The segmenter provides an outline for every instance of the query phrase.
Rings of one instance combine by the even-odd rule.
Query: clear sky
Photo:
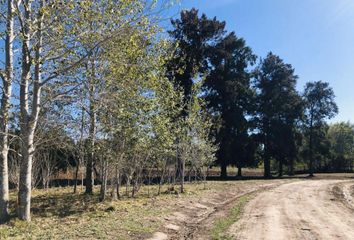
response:
[[[218,20],[226,21],[228,31],[235,31],[239,37],[243,37],[258,56],[263,57],[270,51],[278,55],[294,67],[299,78],[298,89],[302,91],[304,84],[309,81],[323,80],[329,82],[336,94],[336,101],[339,107],[340,114],[331,121],[349,121],[354,122],[354,0],[181,0],[181,4],[173,9],[175,14],[180,10],[195,7],[210,17],[216,16]]]

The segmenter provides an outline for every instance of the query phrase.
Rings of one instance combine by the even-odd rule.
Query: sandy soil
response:
[[[242,218],[229,229],[230,234],[236,239],[240,239],[244,240],[249,239],[267,239],[271,240],[280,239],[346,239],[350,240],[354,239],[354,204],[353,197],[354,181],[342,180],[304,180],[284,184],[268,191],[264,191],[258,195],[246,205]]]
[[[248,181],[232,182],[228,187],[214,190],[205,195],[202,195],[195,198],[177,199],[171,215],[165,218],[165,223],[159,232],[154,233],[152,237],[147,240],[204,240],[209,239],[210,229],[213,227],[215,220],[219,219],[227,215],[232,207],[234,206],[238,198],[246,194],[269,190],[290,181],[291,180],[275,180],[269,181],[262,180],[258,181]]]

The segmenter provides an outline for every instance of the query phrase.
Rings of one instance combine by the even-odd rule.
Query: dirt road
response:
[[[197,197],[191,197],[177,200],[171,211],[172,213],[164,219],[164,226],[150,238],[147,240],[203,240],[210,239],[210,229],[212,229],[216,220],[226,217],[229,213],[230,209],[235,205],[240,197],[252,193],[260,191],[267,191],[290,181],[287,180],[273,180],[271,181],[245,181],[224,183],[227,184],[219,189],[212,188],[214,189],[211,191],[207,191],[207,193]]]
[[[330,240],[337,239],[346,239],[350,240],[354,239],[354,203],[353,198],[354,182],[346,180],[306,180],[287,183],[270,190],[262,192],[247,204],[241,219],[229,228],[229,232],[235,239],[250,240],[268,239],[270,240],[281,239],[326,239]]]

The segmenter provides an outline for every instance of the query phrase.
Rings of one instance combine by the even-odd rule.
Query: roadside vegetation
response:
[[[161,195],[157,196],[158,186],[142,187],[141,191],[138,196],[133,198],[129,196],[122,196],[121,201],[115,201],[110,197],[104,202],[99,202],[99,187],[94,188],[96,194],[92,195],[87,195],[78,188],[78,195],[72,195],[72,187],[52,188],[47,190],[39,189],[33,191],[32,204],[32,222],[24,222],[14,218],[5,225],[0,225],[0,239],[64,239],[107,239],[111,238],[120,239],[145,239],[152,235],[156,231],[163,229],[167,219],[175,212],[179,210],[175,202],[181,202],[181,205],[192,204],[189,202],[198,199],[203,199],[207,200],[211,194],[218,195],[240,187],[246,188],[261,185],[262,181],[247,181],[245,182],[208,182],[206,187],[201,183],[190,183],[186,184],[186,193],[180,194],[170,191],[170,186],[163,186]],[[11,192],[10,210],[16,208],[16,197],[15,192]],[[229,219],[234,220],[238,215],[242,205],[238,204]],[[242,196],[239,201],[244,203],[243,199],[248,199],[248,196]]]
[[[168,191],[168,187],[164,186],[162,190],[163,194],[157,197],[158,186],[150,187],[149,191],[147,187],[143,187],[139,195],[134,198],[123,196],[120,201],[114,201],[110,198],[102,203],[99,200],[98,187],[95,189],[97,193],[93,195],[85,195],[84,192],[80,192],[76,195],[72,195],[72,188],[68,187],[58,188],[53,188],[46,190],[34,190],[32,200],[32,221],[29,223],[13,219],[5,225],[0,225],[0,239],[83,239],[106,239],[110,238],[119,239],[142,239],[146,238],[159,229],[164,222],[164,218],[170,214],[174,206],[176,199],[186,199],[204,194],[207,194],[208,190],[204,188],[203,184],[188,184],[186,193],[181,195],[177,195],[173,192]],[[11,193],[10,209],[15,209],[16,196]],[[209,183],[208,188],[222,187],[223,184],[213,183]]]
[[[231,225],[235,223],[241,216],[242,210],[246,203],[251,199],[252,195],[250,193],[249,195],[245,195],[240,197],[236,202],[236,205],[231,209],[229,213],[225,218],[219,219],[215,222],[214,226],[211,230],[211,231],[210,235],[212,240],[229,240],[233,239],[232,237],[228,235],[228,232],[227,232]]]

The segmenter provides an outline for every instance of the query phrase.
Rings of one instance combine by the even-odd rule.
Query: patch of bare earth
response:
[[[148,240],[163,240],[198,239],[202,240],[209,239],[210,230],[213,226],[216,220],[228,215],[230,210],[241,196],[263,190],[271,189],[292,180],[277,180],[267,181],[263,180],[261,181],[247,181],[231,182],[220,185],[219,189],[212,189],[204,194],[192,197],[178,199],[172,209],[172,213],[164,219],[164,226],[151,236]]]
[[[229,234],[236,239],[240,239],[244,240],[251,239],[306,239],[354,239],[354,229],[353,192],[354,180],[321,180],[307,180],[287,183],[268,191],[263,192],[258,195],[246,205],[241,219],[230,227]]]

